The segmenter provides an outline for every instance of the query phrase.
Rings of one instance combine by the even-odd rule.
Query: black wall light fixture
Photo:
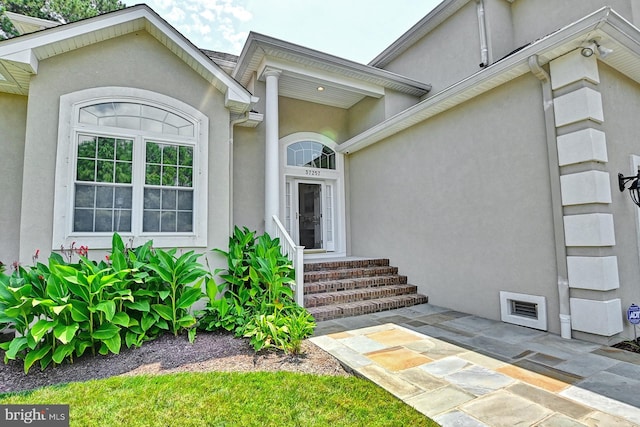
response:
[[[631,198],[636,205],[640,207],[640,171],[639,169],[637,176],[626,177],[620,173],[618,174],[619,188],[621,192],[623,192],[628,182],[632,181],[628,188]]]

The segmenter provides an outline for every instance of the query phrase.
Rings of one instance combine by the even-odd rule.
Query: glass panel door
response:
[[[299,244],[305,247],[305,249],[322,249],[322,209],[321,184],[298,183],[298,209],[299,215],[298,219],[299,223]]]

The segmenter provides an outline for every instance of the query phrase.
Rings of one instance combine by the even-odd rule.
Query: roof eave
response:
[[[137,31],[144,29],[177,55],[204,78],[221,91],[229,101],[227,105],[230,110],[235,113],[243,113],[250,110],[252,101],[252,96],[242,85],[232,78],[186,38],[145,4],[141,4],[132,7],[112,12],[76,22],[47,29],[0,42],[0,60],[11,60],[16,57],[35,58],[36,62],[30,64],[32,74],[37,74],[37,61],[42,59],[35,53],[38,47],[79,37],[94,31],[98,31],[121,25],[127,26],[127,32]],[[112,37],[108,35],[105,39]]]

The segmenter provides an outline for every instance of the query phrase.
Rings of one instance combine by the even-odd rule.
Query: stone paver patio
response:
[[[485,319],[428,304],[356,317],[319,322],[315,335],[311,340],[358,374],[376,383],[443,426],[534,426],[557,427],[590,426],[640,426],[640,355],[578,340],[565,340],[553,334]]]

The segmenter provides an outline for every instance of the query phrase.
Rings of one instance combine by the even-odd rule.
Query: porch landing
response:
[[[366,314],[407,307],[428,302],[428,297],[417,293],[417,286],[408,284],[406,276],[399,275],[396,267],[390,266],[388,259],[375,259],[359,257],[324,258],[305,259],[304,276],[304,305],[317,321],[322,321]]]

